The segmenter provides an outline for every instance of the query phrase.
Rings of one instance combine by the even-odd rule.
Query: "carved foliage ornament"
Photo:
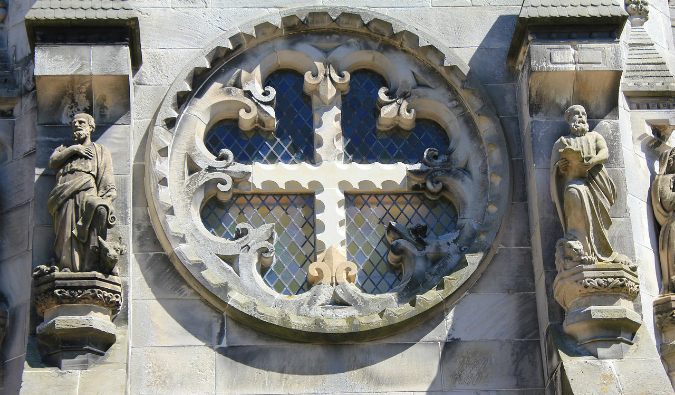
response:
[[[498,244],[502,221],[509,197],[509,159],[500,125],[480,86],[466,77],[467,68],[449,50],[415,46],[412,40],[398,41],[382,36],[384,19],[374,19],[366,27],[356,11],[333,18],[338,27],[345,23],[351,29],[322,35],[322,27],[311,25],[319,19],[300,17],[300,25],[284,26],[295,17],[291,9],[276,30],[263,29],[266,36],[255,35],[245,49],[231,45],[230,34],[222,37],[214,50],[204,50],[212,69],[179,75],[162,104],[148,140],[146,178],[146,190],[153,225],[168,256],[199,293],[218,308],[256,328],[291,338],[318,341],[339,341],[370,338],[399,331],[460,296],[455,291],[468,281],[475,281],[478,267],[488,264]],[[365,67],[384,77],[388,86],[379,87],[379,129],[398,127],[409,131],[420,118],[433,120],[447,131],[451,146],[446,152],[428,151],[422,163],[408,165],[342,164],[342,155],[318,155],[314,164],[245,165],[237,162],[227,148],[215,156],[204,147],[204,136],[211,126],[224,119],[237,120],[242,131],[253,127],[272,130],[277,112],[290,110],[274,108],[274,97],[284,93],[263,87],[267,77],[276,70],[291,69],[305,74],[303,92],[312,97],[315,114],[315,141],[324,146],[340,138],[340,97],[348,91],[352,73]],[[316,200],[331,181],[321,172],[338,170],[346,182],[329,187],[341,190],[335,199],[325,201],[324,215],[317,215],[317,240],[325,249],[309,267],[309,281],[314,284],[307,292],[291,296],[278,294],[263,281],[260,273],[274,261],[275,232],[272,223],[258,228],[239,223],[231,241],[212,235],[205,228],[199,215],[203,203],[214,197],[227,202],[237,193],[266,191],[265,185],[275,185],[273,191],[293,189],[304,193],[316,191]],[[374,189],[400,192],[418,191],[433,199],[445,199],[453,204],[459,216],[454,230],[436,237],[421,223],[407,228],[392,222],[385,235],[390,247],[389,262],[402,268],[402,283],[387,293],[376,295],[365,293],[353,283],[358,267],[345,258],[339,237],[344,237],[344,189],[358,188],[360,181],[376,180]],[[199,93],[184,90],[199,73]],[[196,58],[193,65],[202,65],[205,58]],[[362,26],[356,35],[352,26]]]

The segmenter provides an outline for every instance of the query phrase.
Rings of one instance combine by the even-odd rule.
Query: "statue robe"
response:
[[[673,184],[675,181],[675,174],[670,174],[666,173],[667,160],[670,150],[661,154],[659,174],[655,178],[652,184],[651,195],[652,205],[655,216],[661,227],[659,242],[659,254],[663,286],[662,293],[669,293],[675,291],[672,287],[671,280],[675,275],[675,191],[673,191]]]
[[[564,174],[559,168],[559,162],[561,151],[568,147],[581,152],[581,158],[597,155],[599,150],[596,143],[597,139],[605,139],[596,132],[591,131],[582,136],[571,135],[562,137],[554,144],[551,160],[551,193],[557,209],[566,237],[575,239],[581,242],[585,254],[596,257],[599,262],[611,262],[615,260],[618,254],[612,249],[608,236],[608,231],[612,223],[609,211],[616,198],[616,190],[613,182],[602,164],[595,165],[583,175],[575,174],[575,164],[570,164]]]
[[[92,266],[98,262],[98,236],[106,238],[107,228],[114,226],[115,220],[112,206],[112,202],[116,195],[111,155],[106,148],[93,142],[94,157],[90,159],[77,155],[70,156],[56,174],[57,184],[51,192],[47,203],[48,209],[53,218],[56,233],[55,250],[61,269],[67,268],[73,271],[84,271],[93,270]],[[66,147],[60,147],[56,150],[62,150]]]

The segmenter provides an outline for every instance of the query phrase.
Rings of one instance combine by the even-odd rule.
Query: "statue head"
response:
[[[71,128],[73,132],[73,140],[80,144],[85,142],[91,135],[95,129],[95,123],[94,119],[91,115],[84,113],[79,113],[74,115],[71,124]]]
[[[589,127],[587,121],[587,115],[584,107],[580,105],[571,105],[565,112],[564,116],[565,120],[569,123],[570,127],[572,133],[577,136],[581,136],[585,134],[589,131]]]

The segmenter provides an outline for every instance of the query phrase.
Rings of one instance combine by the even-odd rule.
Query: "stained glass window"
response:
[[[250,164],[254,162],[267,163],[291,163],[312,162],[314,157],[314,141],[311,98],[303,92],[303,76],[292,70],[281,70],[271,74],[264,86],[272,86],[276,91],[276,104],[275,111],[278,123],[276,131],[266,131],[256,128],[250,131],[244,131],[239,129],[237,120],[229,119],[218,122],[206,133],[205,144],[208,150],[217,156],[220,150],[224,148],[228,149],[234,153],[236,162]]]
[[[238,194],[229,202],[222,202],[215,198],[208,200],[201,210],[201,217],[205,226],[212,234],[229,239],[233,238],[237,223],[248,223],[257,228],[265,224],[274,224],[278,237],[275,246],[275,258],[270,268],[262,275],[267,284],[278,292],[287,295],[293,295],[302,293],[309,289],[310,285],[307,281],[307,273],[309,264],[315,261],[315,228],[314,195],[310,194],[265,195],[261,194]]]
[[[342,126],[344,138],[345,150],[344,158],[345,162],[365,163],[394,163],[398,162],[409,163],[419,163],[423,157],[424,151],[428,148],[434,148],[441,152],[445,152],[449,146],[449,142],[446,131],[435,122],[418,118],[415,126],[410,132],[398,127],[383,131],[377,130],[376,123],[379,113],[377,102],[377,96],[379,88],[387,86],[386,80],[372,71],[358,70],[351,75],[349,92],[344,96],[342,111]]]
[[[346,235],[347,259],[355,262],[360,269],[357,274],[356,282],[365,292],[375,294],[387,292],[399,284],[401,280],[401,271],[388,263],[387,258],[389,247],[385,235],[386,228],[390,221],[394,221],[406,227],[418,222],[427,223],[430,235],[439,236],[452,230],[456,226],[457,214],[453,204],[443,199],[433,201],[426,199],[423,194],[414,193],[392,194],[367,194],[345,193],[346,219]]]

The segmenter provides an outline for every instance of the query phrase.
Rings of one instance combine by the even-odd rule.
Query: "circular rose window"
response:
[[[479,84],[465,77],[466,68],[449,51],[420,43],[423,39],[407,31],[396,31],[390,22],[376,18],[367,23],[356,13],[344,13],[334,18],[323,12],[286,11],[278,27],[266,21],[253,26],[251,34],[241,32],[221,38],[204,50],[173,83],[151,127],[146,160],[146,190],[153,225],[166,252],[185,279],[215,307],[254,328],[292,339],[329,342],[363,340],[389,335],[413,326],[456,300],[489,262],[497,246],[510,190],[509,159],[500,125]]]

